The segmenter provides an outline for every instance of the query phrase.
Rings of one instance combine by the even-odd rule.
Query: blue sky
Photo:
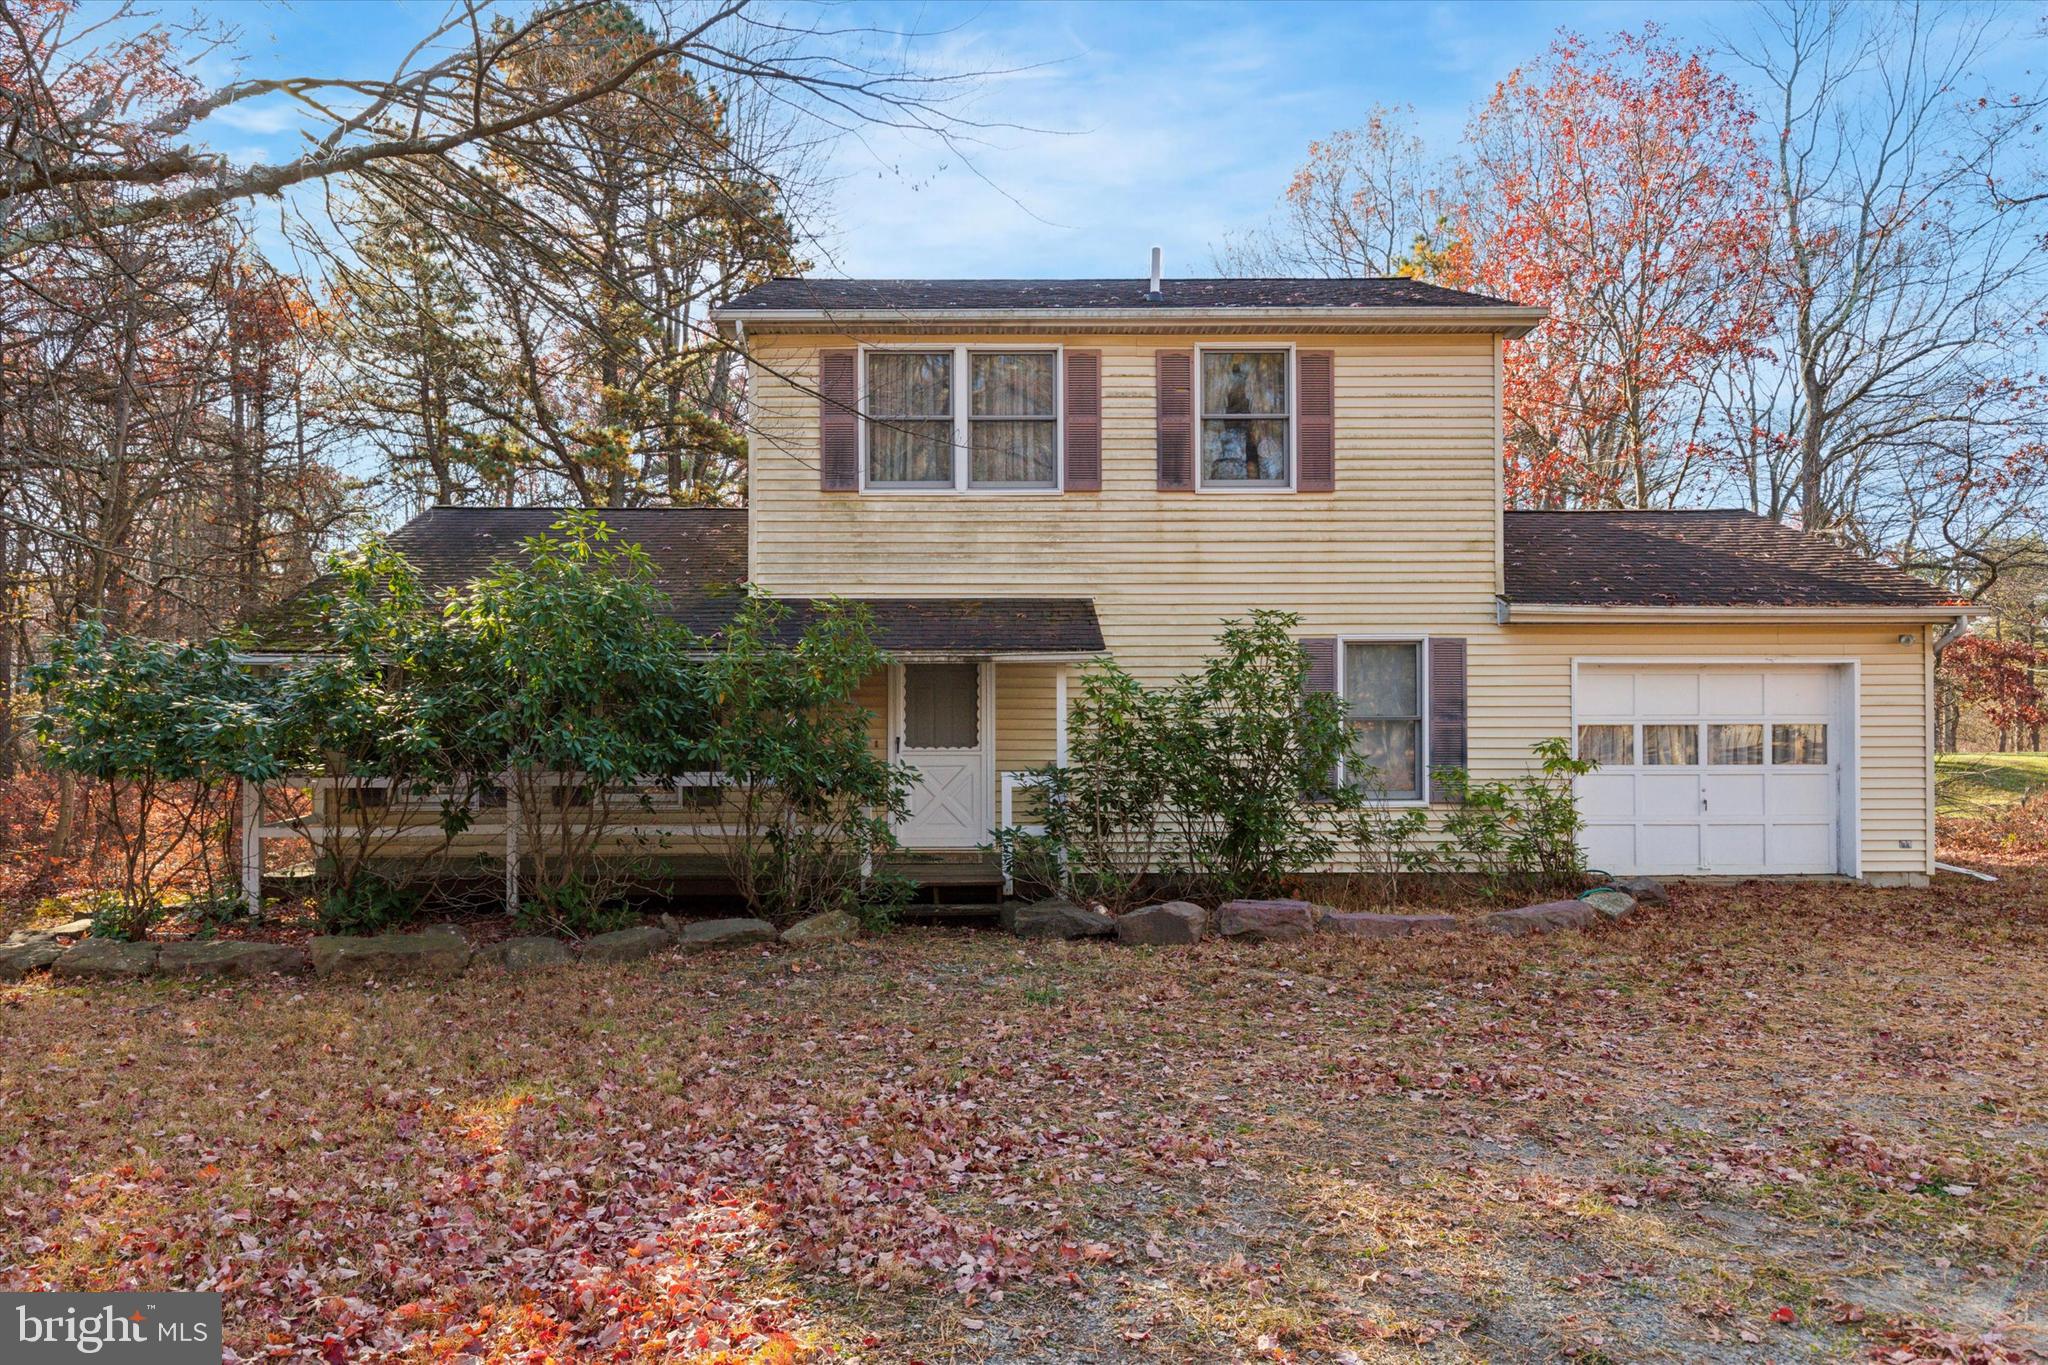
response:
[[[1595,4],[1079,3],[907,3],[861,0],[823,12],[807,4],[787,7],[797,19],[915,34],[914,59],[928,70],[1014,72],[983,79],[964,112],[995,124],[969,165],[932,141],[880,131],[832,147],[818,272],[859,276],[1126,276],[1142,274],[1151,244],[1165,246],[1169,275],[1213,274],[1212,251],[1227,234],[1264,220],[1310,139],[1356,123],[1373,102],[1415,105],[1420,131],[1436,145],[1450,146],[1468,113],[1514,65],[1539,53],[1561,26],[1599,37],[1654,16],[1673,40],[1707,46],[1719,31],[1746,29],[1746,11],[1732,4]],[[383,73],[444,11],[438,0],[246,0],[205,9],[242,30],[240,75]],[[208,140],[240,159],[286,153],[297,119],[281,101],[235,107],[204,127]],[[210,80],[237,73],[217,58],[201,74]]]

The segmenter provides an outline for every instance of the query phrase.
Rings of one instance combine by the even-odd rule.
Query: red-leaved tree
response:
[[[1596,49],[1570,33],[1559,37],[1539,61],[1511,72],[1471,121],[1450,247],[1440,267],[1446,282],[1550,308],[1551,318],[1526,340],[1509,344],[1504,396],[1509,497],[1517,506],[1667,506],[1712,454],[1703,382],[1719,362],[1761,346],[1773,317],[1764,268],[1771,238],[1764,166],[1752,133],[1753,116],[1736,86],[1697,54],[1675,50],[1648,28]]]
[[[2001,752],[2013,748],[2015,738],[2048,723],[2048,696],[2040,681],[2048,665],[2048,651],[2028,640],[1995,638],[1968,633],[1951,643],[1940,655],[1939,674],[1955,714],[1951,719],[1947,747],[1953,748],[1955,721],[1962,710],[1977,709],[1998,733]]]

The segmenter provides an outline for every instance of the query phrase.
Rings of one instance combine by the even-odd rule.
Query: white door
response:
[[[894,736],[895,756],[914,771],[907,818],[897,828],[898,839],[907,848],[974,848],[989,838],[990,818],[985,810],[989,787],[983,719],[983,666],[976,663],[906,663],[893,670],[896,698]]]
[[[1578,782],[1584,846],[1591,867],[1612,874],[1833,874],[1847,867],[1841,826],[1842,794],[1850,751],[1848,683],[1843,669],[1830,666],[1717,666],[1657,667],[1586,665],[1578,672],[1575,701],[1578,753],[1602,766]]]

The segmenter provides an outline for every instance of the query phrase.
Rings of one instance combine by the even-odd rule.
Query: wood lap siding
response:
[[[1157,490],[1155,338],[1088,334],[1062,338],[1070,347],[1101,352],[1102,488],[1076,517],[1074,499],[1047,496],[933,494],[847,497],[821,495],[816,473],[816,340],[756,335],[752,448],[752,578],[774,591],[820,596],[1069,596],[1093,598],[1109,642],[1125,665],[1149,680],[1171,675],[1210,646],[1220,620],[1262,606],[1302,612],[1301,635],[1443,633],[1470,637],[1493,622],[1492,346],[1485,337],[1313,339],[1336,354],[1338,484],[1336,493],[1308,500],[1286,490],[1163,495]],[[979,333],[946,337],[947,344],[998,345],[1006,338]]]

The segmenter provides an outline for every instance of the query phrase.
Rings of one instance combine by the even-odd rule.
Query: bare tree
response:
[[[1983,89],[1975,74],[2011,27],[2007,12],[1777,1],[1731,49],[1765,94],[1765,118],[1779,129],[1772,173],[1776,216],[1775,266],[1783,299],[1780,351],[1789,383],[1736,387],[1729,395],[1767,403],[1735,417],[1743,429],[1783,432],[1796,450],[1797,506],[1806,527],[1823,530],[1857,519],[1880,471],[1897,468],[1899,452],[1961,439],[1954,432],[1982,419],[1979,377],[1988,369],[2026,365],[2020,354],[2044,298],[2038,223],[2000,198],[1991,182],[1991,167],[2030,136],[2011,99]]]
[[[610,58],[586,61],[564,80],[531,84],[515,80],[516,56],[544,28],[568,25],[577,15],[610,7],[609,0],[566,0],[494,22],[488,0],[457,0],[390,75],[378,78],[295,75],[238,81],[204,90],[179,73],[187,45],[224,43],[222,33],[169,29],[128,4],[85,23],[67,0],[0,8],[0,72],[10,96],[0,107],[0,259],[98,231],[199,214],[331,176],[428,159],[513,155],[532,128],[623,90],[650,68],[679,61],[732,84],[763,91],[829,126],[883,123],[920,130],[950,142],[965,126],[945,110],[963,82],[892,65],[869,65],[846,45],[844,31],[798,28],[755,12],[750,0],[702,0],[641,6],[652,39],[629,50],[597,38],[592,47]],[[281,163],[238,166],[191,140],[195,125],[225,109],[269,96],[291,100],[311,125],[306,151]],[[135,72],[135,79],[107,80],[107,71]]]
[[[1425,262],[1439,230],[1443,211],[1442,172],[1413,128],[1414,107],[1374,105],[1359,126],[1310,143],[1307,156],[1282,197],[1278,221],[1227,240],[1217,254],[1217,264],[1225,275],[1363,277],[1415,273]]]

